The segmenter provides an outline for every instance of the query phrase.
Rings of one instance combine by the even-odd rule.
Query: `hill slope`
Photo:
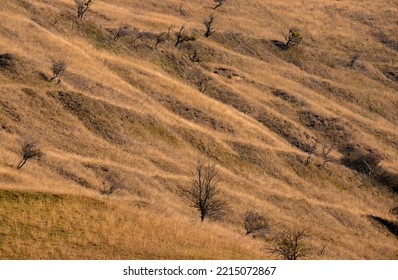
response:
[[[389,210],[398,204],[398,72],[397,3],[381,1],[259,1],[230,1],[216,10],[211,9],[214,1],[141,1],[129,0],[95,1],[82,19],[77,19],[74,1],[64,0],[10,1],[1,1],[0,50],[0,157],[1,218],[3,222],[0,231],[0,258],[195,258],[277,258],[265,250],[278,233],[288,228],[307,229],[312,233],[307,241],[312,253],[307,258],[346,259],[398,259],[398,243],[395,231],[377,221],[397,222]],[[215,163],[219,169],[219,187],[229,207],[223,220],[200,223],[197,212],[186,203],[179,190],[190,185],[190,176],[197,158]],[[270,225],[266,241],[246,236],[241,217],[249,208],[266,215]],[[45,155],[39,160],[28,160],[24,167],[17,170],[22,143],[35,140]],[[292,26],[300,31],[304,38],[300,46],[283,49],[284,36]],[[65,61],[67,67],[59,83],[52,81],[52,61]],[[203,21],[213,12],[216,32],[206,39]],[[175,34],[184,25],[184,35],[196,35],[196,40],[175,45]],[[120,26],[130,33],[114,40]],[[311,163],[304,164],[311,153]],[[133,242],[142,245],[134,249]]]

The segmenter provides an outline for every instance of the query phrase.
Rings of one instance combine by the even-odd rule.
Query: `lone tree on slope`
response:
[[[74,1],[76,5],[78,18],[81,19],[83,19],[83,17],[86,11],[91,7],[95,0],[74,0]]]
[[[226,210],[226,202],[220,199],[219,200],[220,192],[217,186],[217,182],[218,172],[216,165],[208,163],[204,163],[198,160],[195,166],[195,169],[192,176],[190,177],[191,181],[191,186],[187,189],[183,190],[184,195],[185,195],[189,202],[189,205],[194,208],[199,212],[201,221],[203,222],[205,218],[220,218]]]

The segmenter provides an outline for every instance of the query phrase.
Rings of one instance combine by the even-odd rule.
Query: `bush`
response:
[[[300,32],[296,29],[290,29],[289,31],[289,35],[285,37],[287,41],[285,46],[287,47],[292,46],[298,46],[301,42],[303,38]]]
[[[183,26],[181,26],[179,31],[176,34],[176,38],[175,47],[176,47],[180,44],[184,42],[192,41],[196,41],[197,38],[195,34],[188,35],[183,33],[183,30],[186,28]]]
[[[247,211],[244,215],[244,226],[246,231],[246,235],[253,233],[257,231],[264,231],[268,230],[269,226],[268,222],[266,221],[265,217],[256,212],[252,211]]]
[[[60,61],[56,60],[52,60],[52,70],[53,76],[51,77],[49,81],[51,82],[52,81],[55,79],[58,79],[58,83],[62,82],[61,81],[61,77],[64,73],[66,69],[66,65],[67,66],[65,62],[61,60]]]
[[[214,0],[214,1],[216,4],[216,6],[212,8],[215,10],[227,2],[227,0]]]
[[[43,152],[38,148],[36,147],[37,143],[35,143],[37,142],[27,141],[22,145],[21,150],[22,160],[18,163],[17,168],[17,169],[21,169],[29,159],[34,158],[40,158],[43,156]]]
[[[295,260],[300,259],[304,257],[308,254],[309,250],[307,245],[303,241],[306,237],[310,236],[307,230],[286,230],[279,235],[276,239],[272,246],[268,250],[269,252],[280,256],[283,260]]]
[[[86,11],[91,7],[94,2],[94,0],[74,0],[76,5],[77,11],[77,15],[79,19],[83,19],[83,17]]]

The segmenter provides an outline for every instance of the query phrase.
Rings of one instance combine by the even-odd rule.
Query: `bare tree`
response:
[[[197,40],[196,39],[196,36],[194,34],[188,35],[183,33],[183,31],[185,28],[184,24],[183,26],[181,26],[179,30],[176,34],[176,38],[175,47],[176,47],[180,44],[184,42],[193,41]]]
[[[286,230],[279,235],[274,243],[268,250],[271,253],[278,255],[285,260],[296,260],[302,258],[307,255],[309,250],[303,241],[305,238],[310,236],[307,230]]]
[[[53,75],[50,79],[49,81],[51,82],[55,79],[58,79],[58,83],[62,82],[61,81],[61,77],[64,73],[66,69],[66,63],[62,60],[52,60],[52,71]]]
[[[155,46],[157,47],[159,44],[164,42],[169,39],[170,39],[170,34],[173,27],[173,25],[170,25],[167,32],[163,32],[157,35],[156,40]]]
[[[321,165],[321,167],[324,167],[326,163],[332,161],[331,157],[330,159],[329,156],[330,152],[333,150],[333,146],[331,144],[325,143],[326,144],[322,144],[322,154],[321,154],[323,161]]]
[[[208,18],[203,21],[204,26],[205,24],[206,30],[203,36],[207,37],[211,36],[216,31],[213,27],[212,25],[213,25],[215,18],[214,14],[211,14]]]
[[[228,1],[226,0],[214,0],[214,1],[216,4],[215,8],[214,6],[213,9],[215,10],[220,7]]]
[[[349,64],[349,67],[353,67],[356,62],[360,57],[360,56],[359,54],[355,54],[352,58]]]
[[[306,166],[307,166],[312,162],[312,158],[316,150],[318,144],[317,140],[312,146],[311,145],[308,151],[308,156],[305,161],[304,164]]]
[[[83,19],[83,17],[86,11],[91,7],[95,0],[74,0],[74,1],[76,5],[78,18],[81,19]]]
[[[18,163],[17,168],[17,169],[21,169],[29,159],[34,158],[39,158],[43,156],[43,152],[38,148],[36,147],[37,143],[32,141],[27,141],[22,145],[21,150],[22,160]]]
[[[194,208],[199,212],[202,223],[205,218],[219,218],[223,215],[227,208],[226,202],[219,198],[220,192],[217,186],[217,182],[218,172],[217,168],[214,164],[206,163],[201,162],[203,161],[198,160],[195,166],[194,172],[190,179],[191,179],[191,186],[187,189],[182,190],[184,195],[188,200],[190,206]]]
[[[120,37],[125,36],[131,33],[131,29],[129,25],[125,24],[122,24],[118,29],[116,34],[114,38],[115,41],[117,41]]]
[[[264,231],[268,229],[269,225],[264,216],[263,216],[256,212],[252,211],[246,211],[244,215],[244,226],[246,231],[246,235],[247,235],[256,231]]]

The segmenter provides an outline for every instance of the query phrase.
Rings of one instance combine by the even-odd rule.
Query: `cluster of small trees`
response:
[[[219,181],[218,176],[219,172],[216,165],[198,160],[190,177],[190,185],[186,188],[182,188],[181,192],[183,196],[187,201],[188,205],[197,211],[202,222],[206,219],[220,219],[226,214],[229,209],[226,201],[222,199],[222,195],[218,186]],[[267,252],[278,255],[281,259],[291,260],[295,260],[306,256],[309,251],[308,247],[303,240],[311,234],[306,230],[286,230],[279,234],[271,243],[271,245],[266,247]],[[242,223],[247,235],[252,234],[259,237],[264,238],[269,230],[270,226],[268,220],[261,214],[252,210],[247,210],[242,217]]]

